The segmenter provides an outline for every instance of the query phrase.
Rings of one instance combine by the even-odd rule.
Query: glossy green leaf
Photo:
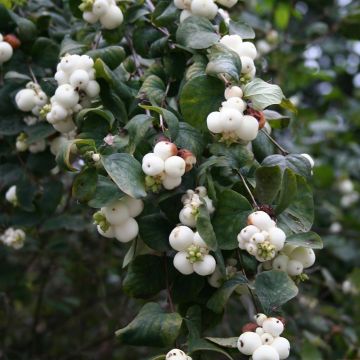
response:
[[[82,202],[90,200],[96,190],[97,184],[97,170],[94,168],[86,168],[77,175],[74,180],[72,190],[72,195],[77,199]]]
[[[236,349],[237,347],[237,345],[238,337],[221,338],[215,337],[206,337],[206,339],[222,347],[228,348],[232,348]]]
[[[88,51],[86,54],[92,58],[95,62],[97,59],[101,59],[110,69],[114,69],[120,65],[123,60],[124,60],[126,55],[124,49],[120,46],[108,46],[108,47],[100,49],[96,49]]]
[[[281,188],[282,174],[281,170],[279,166],[275,166],[273,167],[260,167],[256,170],[255,175],[256,183],[255,192],[257,199],[261,202],[265,204],[271,204],[275,198]]]
[[[323,247],[323,243],[320,236],[314,232],[311,231],[309,232],[297,234],[294,234],[287,237],[286,242],[292,245],[300,246],[305,247],[316,249],[322,249]]]
[[[42,37],[38,37],[35,41],[32,47],[32,58],[34,62],[41,66],[50,68],[54,68],[57,64],[59,60],[59,54],[60,48],[58,44],[54,41],[48,38]],[[46,54],[46,56],[43,55]]]
[[[196,218],[196,228],[202,238],[208,246],[213,251],[217,249],[217,242],[215,233],[212,225],[211,222],[209,213],[205,204],[203,203],[198,209],[198,214]]]
[[[196,157],[200,156],[203,150],[205,145],[204,140],[200,132],[189,124],[185,122],[179,122],[179,129],[178,134],[174,142],[178,145],[178,147],[190,150]]]
[[[56,133],[56,131],[52,125],[48,123],[44,122],[41,122],[34,125],[26,127],[24,130],[27,135],[26,143],[29,145],[38,141],[46,138]]]
[[[108,205],[114,201],[114,199],[120,199],[124,194],[111,179],[100,174],[97,179],[96,189],[91,200],[88,203],[89,206],[95,208],[100,208]]]
[[[290,169],[286,168],[283,174],[280,192],[275,211],[277,215],[278,215],[286,209],[291,203],[295,197],[297,193],[297,181],[295,173]]]
[[[238,35],[243,39],[254,39],[255,37],[255,33],[254,31],[250,26],[245,23],[241,22],[236,22],[232,20],[230,20],[229,25],[229,31],[230,35]]]
[[[151,75],[146,78],[141,87],[139,91],[139,95],[142,99],[144,97],[148,99],[153,103],[159,105],[162,103],[165,98],[165,86],[161,78],[155,75]]]

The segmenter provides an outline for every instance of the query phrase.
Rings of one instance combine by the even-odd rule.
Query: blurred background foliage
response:
[[[315,158],[314,178],[316,213],[315,230],[323,237],[325,248],[321,251],[309,281],[300,285],[300,295],[286,306],[284,313],[287,319],[287,336],[292,344],[292,359],[312,360],[323,359],[359,359],[360,315],[360,238],[360,207],[357,193],[360,189],[360,66],[360,5],[358,1],[342,0],[281,1],[277,0],[239,1],[232,15],[245,21],[256,30],[258,50],[264,55],[258,60],[261,77],[281,85],[285,93],[298,107],[298,115],[293,115],[288,129],[274,131],[274,135],[283,146],[293,152],[307,152]],[[143,359],[151,356],[149,349],[119,346],[114,337],[114,330],[127,325],[143,304],[124,295],[121,285],[123,279],[122,262],[127,250],[121,244],[101,238],[96,234],[88,208],[77,204],[70,196],[71,175],[66,175],[60,183],[55,176],[44,176],[54,165],[52,156],[46,153],[28,156],[26,166],[37,170],[44,192],[43,198],[36,198],[38,212],[32,215],[24,210],[14,209],[1,200],[0,224],[7,224],[6,213],[12,213],[19,225],[36,224],[21,251],[0,247],[0,359]],[[58,40],[66,33],[69,11],[67,2],[43,0],[30,1],[26,4],[8,0],[0,0],[6,7],[13,7],[21,14],[30,13],[43,28],[43,32]],[[238,299],[234,298],[229,304],[223,321],[218,325],[215,317],[211,317],[213,326],[208,335],[226,337],[240,334],[242,325],[247,322],[246,313]],[[7,165],[0,165],[1,177],[0,188],[3,193],[18,177],[18,167]],[[253,150],[266,152],[270,145],[266,138],[258,138]],[[1,164],[9,157],[9,145],[2,141],[0,147]],[[23,183],[23,206],[32,202],[28,184]],[[348,178],[353,183],[353,190],[343,184]],[[160,300],[166,301],[166,294],[160,294]],[[47,61],[39,54],[40,64]],[[66,215],[61,215],[61,209],[67,209]],[[154,354],[161,353],[156,348]]]

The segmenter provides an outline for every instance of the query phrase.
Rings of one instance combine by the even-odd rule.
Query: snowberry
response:
[[[55,90],[54,100],[58,103],[66,108],[71,108],[75,106],[78,103],[79,99],[79,95],[72,86],[68,84],[63,84],[65,85],[61,85]]]
[[[129,215],[132,217],[137,217],[143,211],[144,205],[143,201],[138,199],[135,199],[129,196],[124,196],[121,200],[126,206],[128,209]]]
[[[249,42],[243,42],[239,44],[238,43],[236,51],[237,51],[238,55],[242,57],[245,56],[251,58],[251,59],[255,59],[257,55],[257,51],[255,46],[253,43]]]
[[[316,257],[314,252],[313,249],[309,248],[301,247],[301,246],[294,249],[291,253],[291,260],[296,260],[302,263],[303,267],[306,268],[310,267],[315,263]]]
[[[270,334],[274,337],[276,337],[280,335],[284,330],[284,325],[282,321],[276,318],[272,317],[270,318],[268,318],[263,322],[262,327],[264,331],[265,332]]]
[[[303,264],[299,261],[290,259],[287,265],[287,273],[291,276],[296,276],[300,275],[303,271]]]
[[[231,99],[229,98],[236,97],[241,98],[243,97],[243,93],[242,89],[238,86],[230,86],[232,87],[227,87],[225,90],[224,96],[226,100]]]
[[[253,332],[245,332],[238,337],[237,346],[239,350],[239,351],[245,355],[252,355],[254,351],[262,345],[262,342],[260,337],[257,333]]]
[[[36,94],[34,90],[32,89],[21,89],[16,95],[15,99],[17,107],[22,111],[26,112],[30,111],[35,107],[36,103]]]
[[[181,350],[177,349],[173,349],[167,353],[165,359],[168,360],[187,360],[187,355]]]
[[[255,360],[279,360],[279,355],[278,353],[272,346],[268,345],[262,345],[256,349],[252,355],[252,359]]]
[[[121,25],[123,21],[123,14],[119,7],[115,5],[111,5],[108,9],[106,13],[100,17],[100,21],[103,27],[110,30],[114,29]]]
[[[249,115],[245,115],[242,117],[242,121],[237,131],[239,138],[245,141],[250,141],[254,140],[257,136],[259,128],[259,124],[257,119],[254,117]]]
[[[164,166],[165,172],[165,173],[170,176],[176,178],[176,177],[180,177],[185,173],[185,169],[186,165],[184,159],[178,156],[172,156],[165,160]]]
[[[241,98],[237,97],[231,97],[231,98],[222,103],[222,107],[225,108],[232,108],[237,110],[242,113],[244,112],[246,108],[246,104]]]
[[[203,248],[207,248],[207,245],[201,236],[200,236],[199,232],[195,232],[193,240],[193,243],[198,246]]]
[[[85,21],[91,24],[95,24],[99,19],[99,16],[94,14],[92,11],[85,11],[82,16]]]
[[[58,84],[59,85],[61,85],[65,84],[69,82],[69,78],[68,74],[61,70],[60,70],[55,73],[54,77]]]
[[[223,107],[220,112],[221,116],[221,120],[223,125],[223,128],[225,132],[229,132],[236,131],[239,127],[240,126],[243,119],[243,115],[237,110],[233,108],[225,107]]]
[[[238,241],[240,237],[246,241],[249,241],[252,236],[257,233],[260,232],[260,229],[253,225],[249,225],[242,229],[238,236]]]
[[[8,43],[3,41],[0,41],[0,65],[8,61],[9,61],[13,54],[13,50],[12,46]]]
[[[81,66],[84,70],[88,71],[92,71],[93,70],[94,62],[92,58],[90,56],[86,55],[81,55],[80,58]]]
[[[269,229],[268,234],[269,232],[269,237],[271,244],[275,246],[275,250],[277,251],[281,250],[284,246],[286,238],[286,233],[285,235],[284,231],[277,227],[272,227],[274,228]]]
[[[233,7],[237,2],[239,0],[216,0],[217,3],[224,6],[224,7],[229,8]]]
[[[255,212],[254,212],[248,216],[248,223],[249,225],[253,225],[257,227],[261,230],[265,230],[267,231],[271,228],[275,226],[275,224],[268,214],[263,211],[257,211]]]
[[[297,246],[296,245],[288,244],[289,243],[285,244],[282,250],[282,253],[288,256],[290,256],[290,255],[292,252]]]
[[[142,169],[146,175],[153,176],[154,176],[158,175],[164,171],[164,161],[159,157],[153,153],[148,153],[143,157],[142,162]]]
[[[242,38],[238,35],[225,35],[220,39],[220,43],[221,43],[226,46],[232,50],[236,52],[236,51],[238,44],[242,43]]]
[[[246,74],[251,74],[255,69],[255,67],[253,59],[247,56],[241,56],[240,58],[242,66],[241,73]]]
[[[109,226],[107,230],[105,231],[102,230],[100,226],[101,225],[97,225],[97,230],[99,233],[101,235],[107,238],[113,238],[115,237],[115,233],[114,228],[113,226]]]
[[[138,224],[136,220],[134,218],[130,217],[123,223],[114,227],[115,235],[116,239],[121,242],[125,243],[130,241],[137,237],[139,230]]]
[[[263,344],[266,345],[271,345],[274,339],[274,338],[271,334],[267,333],[265,333],[261,335],[261,339]]]
[[[62,133],[68,133],[75,129],[76,126],[75,125],[71,117],[67,117],[67,118],[52,125],[58,131]]]
[[[155,155],[156,155],[165,161],[167,159],[172,156],[174,156],[176,155],[178,150],[175,144],[168,141],[159,141],[155,146],[153,151]]]
[[[260,326],[262,326],[264,321],[268,318],[267,317],[266,315],[262,313],[259,313],[254,316],[256,323]]]
[[[77,69],[79,70],[75,70],[71,75],[69,81],[71,85],[75,88],[81,89],[85,89],[87,86],[89,82],[89,77],[88,72],[82,69]],[[107,0],[103,0],[105,1]]]
[[[276,256],[272,263],[272,265],[273,269],[287,272],[288,261],[289,263],[289,257],[286,255],[282,254],[277,256]]]
[[[162,183],[163,187],[167,190],[172,190],[174,189],[180,185],[182,180],[181,177],[174,177],[167,175],[166,175],[162,181]]]
[[[90,80],[87,85],[85,89],[86,94],[90,97],[93,98],[98,96],[100,92],[100,87],[99,83],[95,80]]]
[[[353,192],[354,190],[354,186],[353,182],[349,179],[345,179],[341,181],[340,182],[338,186],[340,192],[344,194],[349,194]]]
[[[194,270],[198,275],[205,276],[212,274],[215,270],[216,266],[216,262],[213,256],[211,255],[206,254],[201,261],[198,261],[193,264],[193,268]]]
[[[190,11],[186,9],[182,11],[180,15],[180,23],[181,23],[189,17],[193,15],[192,14],[191,11]]]
[[[204,17],[205,17],[211,20],[212,19],[216,16],[218,9],[217,5],[215,4],[213,0],[192,0],[190,8],[193,15]]]
[[[251,242],[255,244],[263,243],[265,240],[265,236],[261,233],[255,233],[250,239]]]
[[[193,243],[194,239],[194,233],[189,227],[180,225],[175,228],[174,228],[170,234],[169,239],[170,246],[175,250],[179,251],[184,250],[189,247]]]
[[[251,243],[247,243],[245,247],[247,252],[252,255],[256,255],[257,253],[257,247],[256,245]]]
[[[14,185],[10,187],[5,194],[5,198],[6,200],[14,205],[17,203],[16,186],[17,185]]]
[[[194,214],[193,213],[193,209],[190,207],[185,207],[180,211],[179,215],[179,219],[181,223],[187,226],[191,227],[195,227],[196,225],[196,219]]]
[[[61,70],[68,74],[69,74],[78,68],[80,61],[80,56],[76,54],[70,55],[71,54],[67,54],[63,57],[62,57],[57,69],[58,71]]]
[[[44,139],[43,139],[36,142],[30,144],[28,150],[32,153],[38,153],[44,151],[46,147],[46,143]]]
[[[174,5],[179,9],[183,10],[187,8],[186,4],[184,0],[174,0]]]
[[[221,114],[221,113],[217,111],[210,113],[207,117],[207,126],[209,130],[210,131],[214,133],[220,133],[224,131]]]
[[[51,110],[47,115],[47,120],[51,123],[63,120],[68,116],[68,112],[66,109],[66,108],[59,104],[56,103],[52,105]]]
[[[97,153],[93,153],[91,157],[94,162],[99,162],[101,158],[100,154]]]
[[[109,4],[107,0],[95,0],[94,5],[93,3],[92,11],[95,15],[100,16],[104,15],[108,10],[109,6]]]
[[[238,245],[240,249],[245,250],[246,250],[246,247],[248,243],[246,240],[239,236],[238,237]]]
[[[194,270],[193,264],[190,263],[188,259],[188,253],[185,251],[179,251],[175,256],[173,260],[173,264],[176,269],[181,273],[185,275],[193,274]]]
[[[275,338],[271,345],[274,349],[278,352],[280,360],[283,360],[288,358],[290,353],[290,344],[288,340],[286,338],[282,337],[278,337],[276,338]]]
[[[308,154],[307,153],[304,153],[300,155],[309,161],[308,162],[310,163],[311,168],[313,168],[315,164],[315,162],[313,158]]]
[[[197,161],[195,155],[190,151],[186,149],[182,149],[178,151],[177,155],[181,157],[185,162],[185,172],[187,172],[191,170],[193,168]]]
[[[123,223],[128,220],[130,216],[128,208],[125,203],[124,203],[120,200],[102,209],[103,212],[108,222],[113,225],[118,225]]]
[[[264,329],[263,331],[262,327],[257,327],[255,331],[260,337],[264,334]]]

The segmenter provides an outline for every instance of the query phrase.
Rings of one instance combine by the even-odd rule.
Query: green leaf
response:
[[[237,345],[238,337],[223,338],[211,337],[206,337],[206,339],[222,347],[228,348],[232,348],[236,349],[237,347]]]
[[[245,23],[241,22],[236,22],[232,20],[230,20],[229,25],[229,31],[230,35],[238,35],[243,39],[254,39],[255,37],[255,33],[254,31],[250,26]]]
[[[43,67],[52,68],[56,67],[59,60],[59,56],[60,48],[58,44],[54,41],[48,38],[42,37],[38,37],[35,41],[32,47],[32,58],[34,62]]]
[[[288,25],[290,17],[291,5],[287,3],[281,2],[276,7],[274,15],[275,24],[282,30],[286,29]]]
[[[100,106],[96,108],[86,108],[80,111],[76,116],[76,124],[80,127],[81,127],[83,123],[87,121],[89,118],[89,121],[96,118],[97,119],[101,118],[108,122],[110,128],[112,127],[115,121],[115,119],[113,115],[110,111],[105,109],[101,106]]]
[[[148,246],[152,249],[159,251],[166,251],[170,250],[169,241],[169,235],[173,227],[163,215],[159,213],[160,214],[151,214],[143,216],[138,219],[140,236],[147,246]]]
[[[30,42],[34,40],[37,34],[37,29],[34,23],[28,19],[27,18],[18,16],[18,15],[11,11],[9,13],[13,21],[16,23],[17,27],[17,31],[19,38],[22,42]]]
[[[197,76],[202,76],[206,75],[206,70],[207,62],[208,62],[206,57],[202,55],[197,54],[192,57],[193,62],[186,71],[185,78],[186,82],[187,81]]]
[[[224,309],[230,297],[235,290],[239,285],[247,284],[248,282],[246,278],[243,274],[238,273],[233,277],[225,282],[210,298],[207,303],[208,308],[216,313],[221,313]]]
[[[156,75],[151,75],[146,78],[141,87],[139,91],[139,95],[138,96],[142,98],[144,96],[152,103],[159,105],[162,103],[165,98],[165,86],[161,78]]]
[[[220,35],[216,33],[214,28],[210,21],[202,17],[190,16],[181,23],[178,28],[176,34],[176,39],[179,44],[192,49],[205,49],[216,43],[220,40]]]
[[[72,39],[68,36],[65,36],[62,41],[60,47],[60,52],[59,56],[63,56],[66,54],[83,54],[88,48],[87,46]]]
[[[293,245],[306,247],[314,249],[321,249],[323,248],[323,244],[322,240],[320,236],[314,232],[310,231],[305,233],[295,234],[288,236],[286,240],[286,243]]]
[[[245,226],[248,216],[252,210],[252,207],[245,197],[230,189],[225,189],[218,197],[219,200],[216,209],[215,215],[212,222],[216,235],[219,248],[226,250],[236,249],[238,247],[237,236],[241,229]]]
[[[27,179],[22,179],[17,185],[16,190],[16,194],[20,209],[21,208],[27,211],[34,211],[35,209],[33,202],[35,197],[36,191],[36,189],[32,183]]]
[[[302,344],[300,353],[301,359],[302,360],[309,360],[307,359],[316,360],[323,360],[323,357],[320,350],[313,344],[309,341],[307,340]]]
[[[269,109],[263,111],[265,117],[272,129],[284,129],[288,127],[290,123],[290,118],[281,114],[276,111],[270,110],[267,110]]]
[[[165,313],[157,303],[146,303],[136,317],[131,323],[124,328],[116,331],[116,335],[121,343],[128,345],[158,347],[169,347],[173,345],[179,334],[183,319],[178,313]]]
[[[196,352],[204,352],[208,351],[211,352],[215,352],[223,355],[227,358],[231,360],[233,360],[232,356],[231,356],[225,351],[219,347],[208,341],[204,339],[199,338],[192,341],[189,345],[189,350],[191,355],[195,353]],[[191,343],[191,348],[190,346]]]
[[[179,122],[179,129],[178,134],[174,142],[175,142],[178,147],[190,150],[197,158],[201,155],[205,145],[203,137],[199,131],[187,123],[185,122]]]
[[[56,133],[56,131],[52,125],[44,122],[40,122],[32,126],[29,126],[24,129],[27,135],[26,143],[29,145],[43,139],[47,138],[47,137]]]
[[[285,98],[283,98],[280,104],[281,107],[290,111],[296,114],[298,113],[298,111],[296,107],[289,99]]]
[[[91,50],[86,53],[89,56],[95,61],[100,58],[110,69],[114,69],[118,67],[125,58],[126,54],[124,50],[121,46],[107,46],[106,48],[98,49]]]
[[[239,56],[235,52],[231,50],[223,44],[214,44],[208,51],[208,57],[209,61],[206,68],[206,74],[217,77],[224,75],[231,80],[238,81],[241,71],[241,62]]]
[[[156,294],[166,287],[166,274],[165,269],[167,258],[153,255],[139,255],[130,264],[123,282],[123,290],[128,295],[135,298],[147,298]]]
[[[109,68],[102,60],[103,59],[98,58],[95,62],[94,64],[94,68],[96,72],[96,78],[101,78],[105,80],[110,84],[114,83],[113,82],[113,76],[112,72]]]
[[[261,167],[257,168],[255,173],[256,185],[255,191],[257,199],[261,202],[265,204],[271,204],[275,198],[281,188],[282,174],[281,170],[279,166],[275,166],[273,167]]]
[[[89,206],[95,208],[100,208],[108,205],[114,201],[114,199],[120,199],[124,194],[116,185],[112,180],[105,176],[99,175],[97,181],[96,188],[92,199],[88,203]]]
[[[124,153],[116,153],[111,155],[102,157],[102,163],[105,169],[109,175],[112,179],[122,191],[132,197],[137,198],[145,197],[146,195],[144,179],[144,175],[142,171],[141,164],[132,156],[128,154]]]
[[[134,116],[126,125],[124,129],[128,130],[129,136],[130,137],[131,151],[134,152],[136,148],[141,142],[145,137],[147,132],[151,126],[152,124],[153,118],[150,116],[142,114]]]
[[[258,78],[256,78],[244,86],[244,98],[252,101],[252,107],[258,110],[262,110],[271,105],[277,104],[281,103],[284,97],[283,93],[281,89],[278,85],[268,83]]]
[[[211,223],[210,216],[204,201],[203,200],[203,204],[200,205],[198,209],[198,214],[196,218],[196,228],[202,238],[211,250],[215,251],[217,248],[217,242],[215,233],[213,227]]]
[[[63,193],[63,185],[61,181],[55,180],[49,180],[43,185],[43,189],[41,198],[37,202],[38,205],[42,212],[48,216],[55,211],[57,207],[61,200]]]
[[[278,310],[281,306],[290,300],[298,294],[298,289],[292,279],[284,272],[275,270],[263,272],[256,276],[255,284],[255,288],[257,296],[259,300],[263,307],[265,313],[269,315],[274,312]]]
[[[207,130],[206,121],[208,114],[214,111],[218,111],[221,104],[224,100],[224,86],[223,82],[215,78],[207,76],[198,76],[185,83],[180,94],[180,108],[185,121],[197,128],[201,130]]]
[[[84,202],[90,200],[96,190],[97,182],[97,172],[95,168],[86,168],[77,175],[74,180],[72,188],[72,195],[81,202]]]
[[[14,115],[5,116],[3,115],[1,116],[0,127],[0,135],[4,135],[7,136],[11,135],[15,135],[19,133],[24,129],[25,125],[22,121],[20,117],[14,114]]]
[[[286,168],[283,174],[279,197],[275,211],[277,215],[281,214],[291,203],[295,197],[297,193],[297,182],[295,173],[290,169]]]
[[[41,231],[51,231],[63,229],[73,231],[83,231],[88,225],[88,221],[84,219],[83,215],[66,214],[62,214],[47,219],[41,226]]]

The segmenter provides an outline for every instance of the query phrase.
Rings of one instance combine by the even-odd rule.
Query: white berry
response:
[[[60,85],[55,92],[54,99],[58,103],[66,108],[71,108],[75,106],[78,103],[79,99],[79,95],[72,86],[68,84],[63,84],[65,85]]]
[[[247,355],[252,355],[254,351],[262,345],[262,342],[260,337],[257,333],[253,332],[243,332],[245,333],[241,334],[237,342],[237,345],[238,349],[242,354]]]
[[[130,216],[128,208],[124,203],[120,200],[104,208],[103,207],[103,212],[108,222],[113,225],[118,225],[123,223],[128,220]]]
[[[164,161],[159,157],[153,153],[148,153],[143,157],[142,164],[142,169],[146,175],[153,176],[155,176],[161,174],[164,170]]]
[[[186,165],[185,160],[178,156],[172,156],[165,160],[164,168],[166,174],[172,177],[181,177],[185,172]]]
[[[193,265],[194,270],[198,275],[205,276],[212,274],[215,270],[216,266],[216,262],[213,256],[211,255],[204,255],[203,259],[204,260],[195,262]]]
[[[256,349],[252,355],[252,359],[255,360],[279,360],[279,355],[278,353],[272,346],[268,345],[262,345]]]
[[[259,124],[257,119],[255,117],[248,115],[244,115],[242,119],[242,121],[238,129],[237,130],[237,134],[239,138],[245,141],[250,141],[254,140],[257,136],[259,128]]]
[[[272,264],[273,269],[287,272],[287,268],[289,260],[289,257],[286,255],[282,254],[275,257]]]
[[[282,337],[278,337],[276,338],[275,338],[271,345],[274,349],[278,352],[280,360],[283,360],[288,358],[290,354],[290,344],[288,340],[286,338]]]
[[[268,318],[265,320],[264,321],[262,325],[264,332],[271,334],[274,337],[276,337],[280,335],[284,330],[284,326],[281,320],[273,317],[272,318]]]
[[[193,265],[190,263],[188,259],[187,260],[188,255],[186,251],[179,251],[175,256],[173,260],[173,264],[176,269],[181,273],[185,275],[188,275],[193,273],[194,271]]]
[[[12,46],[8,43],[3,41],[0,41],[0,64],[2,64],[5,62],[9,61],[13,54],[13,50]]]
[[[269,237],[271,244],[275,246],[275,250],[277,251],[281,250],[284,246],[286,238],[286,233],[285,235],[284,231],[277,227],[273,227],[268,231],[269,233]]]
[[[193,213],[193,209],[190,207],[185,207],[180,211],[179,215],[179,219],[181,223],[187,226],[191,227],[195,227],[196,225],[196,219],[194,214]]]
[[[124,196],[121,200],[126,206],[128,209],[129,214],[131,217],[135,217],[139,215],[143,211],[144,205],[143,201],[138,199],[135,199],[129,196]]]
[[[180,185],[182,180],[181,177],[174,177],[167,175],[166,175],[162,182],[163,187],[167,190],[172,190],[179,186]]]
[[[123,21],[123,16],[122,12],[119,8],[119,7],[115,5],[111,5],[106,13],[100,17],[100,21],[104,28],[109,29],[109,30],[114,29],[121,25]]]
[[[288,264],[287,265],[287,271],[290,276],[296,276],[300,275],[303,271],[303,265],[300,261],[294,260],[289,260]]]
[[[100,235],[101,235],[107,238],[113,238],[115,237],[115,233],[114,228],[113,226],[109,226],[107,230],[105,232],[101,229],[100,225],[97,225],[97,229]]]
[[[225,90],[224,96],[226,100],[231,99],[229,98],[236,97],[241,98],[243,97],[243,93],[242,89],[238,86],[230,86],[232,87],[227,87]]]
[[[263,230],[267,231],[271,228],[275,226],[275,224],[268,214],[263,211],[256,211],[248,216],[248,223],[249,225],[253,225],[257,227],[261,230]]]
[[[184,250],[189,247],[193,243],[194,237],[194,233],[189,227],[180,225],[175,228],[174,228],[170,234],[169,239],[170,246],[175,250],[179,251]]]
[[[259,313],[254,316],[256,323],[260,326],[262,326],[263,322],[267,319],[267,316],[266,315],[262,313]]]
[[[292,251],[290,256],[291,260],[296,260],[302,263],[302,264],[304,268],[308,268],[312,266],[315,262],[316,258],[314,251],[310,248],[300,247],[298,247]]]
[[[177,149],[176,145],[168,141],[159,141],[155,146],[153,151],[155,155],[156,155],[165,161],[167,159],[172,156],[175,156],[177,153]]]
[[[222,118],[220,112],[216,111],[211,113],[207,116],[207,126],[210,132],[211,131],[213,133],[219,133],[223,132],[224,128],[223,127]]]

